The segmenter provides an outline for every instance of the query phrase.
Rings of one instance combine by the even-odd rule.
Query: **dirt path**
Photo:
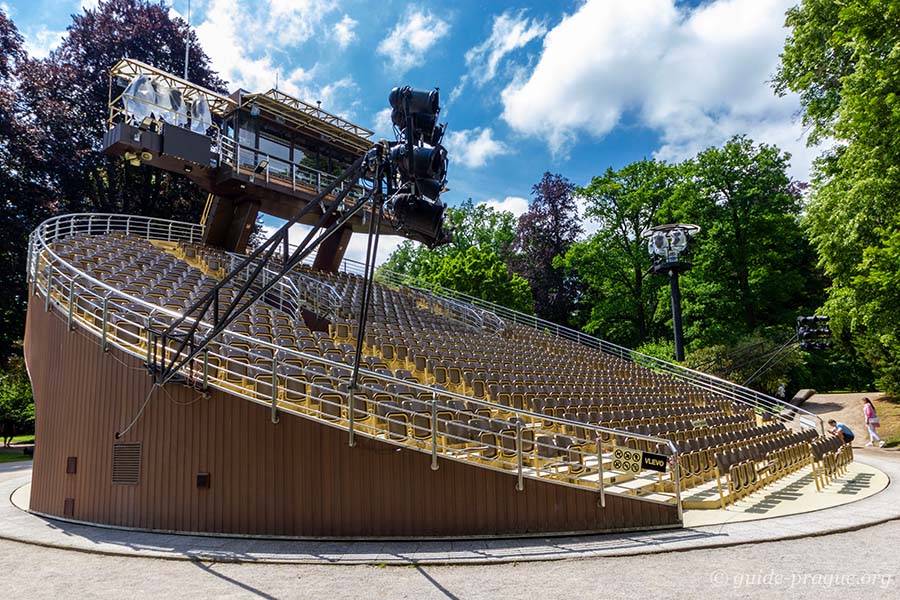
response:
[[[832,418],[849,426],[856,436],[853,443],[853,447],[862,447],[869,441],[863,411],[863,398],[867,397],[874,401],[881,398],[883,394],[876,392],[862,393],[817,394],[803,404],[802,408],[822,417],[826,422]]]

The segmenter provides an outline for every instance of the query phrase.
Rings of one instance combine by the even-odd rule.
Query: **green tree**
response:
[[[793,29],[786,43],[781,66],[775,80],[776,91],[799,92],[806,122],[814,126],[815,131],[836,141],[835,146],[818,159],[807,211],[807,224],[822,267],[831,281],[824,309],[832,318],[832,326],[843,352],[860,355],[872,366],[881,387],[896,393],[900,390],[900,342],[896,333],[900,315],[896,275],[900,254],[897,238],[900,227],[900,99],[900,4],[886,0],[848,0],[839,4],[822,0],[808,0],[788,13],[787,25]]]
[[[790,325],[799,312],[821,301],[821,280],[815,271],[813,254],[800,226],[801,200],[800,186],[790,180],[787,174],[789,155],[770,145],[756,145],[746,137],[737,136],[720,148],[710,148],[683,164],[685,182],[677,195],[673,196],[667,209],[673,219],[697,224],[702,228],[694,243],[693,268],[682,278],[686,337],[696,347],[731,343],[761,327],[778,324]]]
[[[675,192],[679,176],[677,168],[664,162],[646,159],[628,165],[618,170],[608,169],[603,176],[594,177],[589,185],[576,191],[586,202],[586,216],[598,223],[599,231],[584,241],[574,243],[561,261],[581,282],[582,295],[580,303],[585,313],[580,324],[586,332],[598,335],[618,344],[634,347],[662,335],[664,320],[657,315],[663,278],[648,275],[650,260],[642,233],[657,223],[657,212]]]
[[[18,357],[9,361],[6,367],[0,373],[0,430],[3,436],[5,446],[9,446],[11,438],[16,435],[34,433],[34,406],[32,392],[27,373],[22,358]]]
[[[508,267],[494,252],[484,247],[475,245],[468,248],[464,251],[450,255],[441,260],[436,271],[425,275],[426,281],[523,312],[530,313],[532,309],[531,291],[527,281],[515,274],[510,274]]]
[[[408,240],[402,243],[379,269],[382,276],[386,270],[403,275],[410,282],[425,282],[436,284],[512,308],[531,312],[531,293],[524,295],[521,290],[524,280],[512,273],[507,267],[512,251],[512,245],[515,238],[515,218],[510,212],[498,211],[485,204],[475,204],[469,199],[457,207],[448,207],[445,214],[445,228],[452,233],[452,243],[431,250],[417,242]]]

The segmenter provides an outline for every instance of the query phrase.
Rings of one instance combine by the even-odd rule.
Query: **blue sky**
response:
[[[309,101],[322,100],[322,107],[389,137],[387,95],[393,86],[440,87],[450,160],[448,204],[471,198],[519,213],[526,209],[532,186],[546,170],[561,173],[580,186],[605,171],[648,156],[679,161],[739,133],[758,141],[775,144],[793,155],[791,175],[806,180],[815,150],[806,148],[803,129],[796,117],[799,106],[796,97],[776,98],[769,85],[785,38],[784,13],[797,0],[713,0],[686,3],[673,0],[485,1],[465,0],[443,3],[383,0],[191,0],[191,20],[215,69],[234,87],[260,92],[274,86],[276,70],[283,90]],[[0,0],[25,37],[32,55],[46,54],[84,3],[76,0]],[[188,0],[166,3],[179,16],[187,16]],[[397,244],[389,238],[381,258]]]

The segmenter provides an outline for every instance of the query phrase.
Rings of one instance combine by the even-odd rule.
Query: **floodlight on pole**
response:
[[[700,231],[700,226],[688,224],[668,224],[654,227],[647,230],[641,235],[648,239],[648,248],[653,264],[651,268],[652,272],[669,276],[673,319],[673,328],[676,360],[680,362],[684,360],[684,347],[679,280],[680,273],[689,270],[692,265],[686,261],[686,253],[691,238]]]

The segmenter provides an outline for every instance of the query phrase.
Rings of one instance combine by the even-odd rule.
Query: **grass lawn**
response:
[[[17,462],[17,461],[32,460],[31,456],[23,455],[25,454],[21,452],[13,453],[4,452],[0,454],[0,463]]]
[[[36,436],[32,435],[17,436],[13,437],[11,443],[14,444],[33,444]]]
[[[877,433],[885,440],[886,446],[891,447],[900,446],[900,400],[892,398],[885,397],[872,401],[875,407],[880,421],[881,426],[877,429]]]

